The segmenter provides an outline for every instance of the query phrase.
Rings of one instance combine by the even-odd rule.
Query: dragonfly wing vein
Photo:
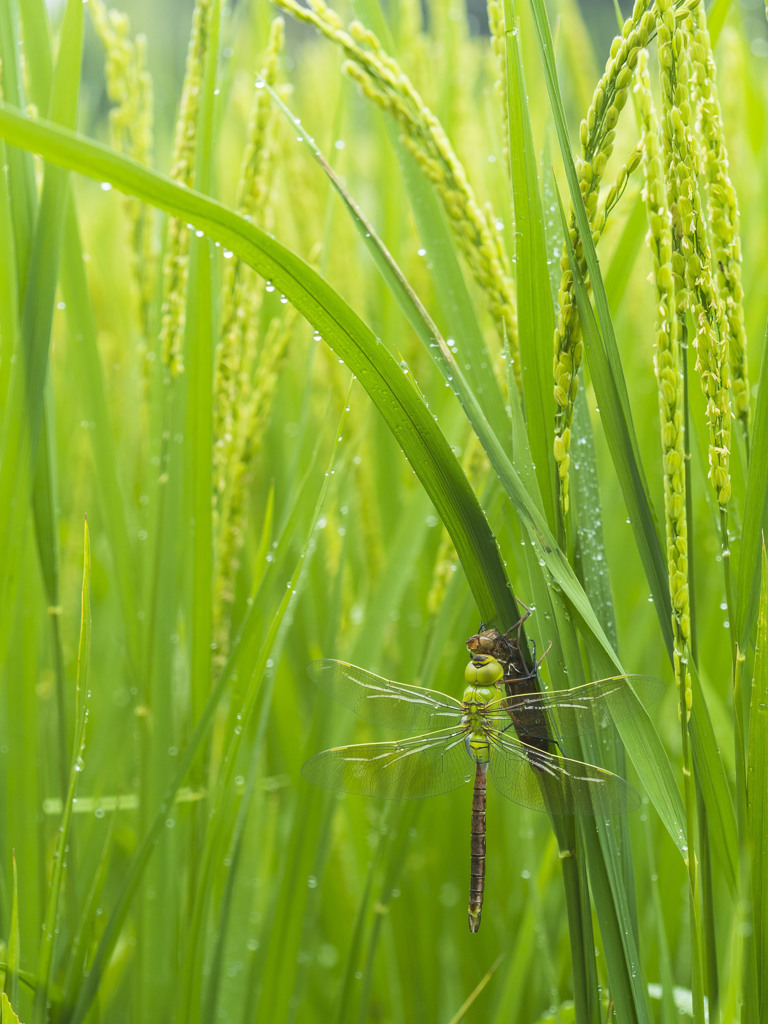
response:
[[[562,815],[575,813],[609,815],[630,811],[639,805],[639,797],[635,790],[622,778],[607,770],[530,747],[507,735],[492,731],[488,733],[491,749],[489,777],[496,789],[509,799],[532,809]]]
[[[471,779],[473,765],[464,745],[466,728],[445,730],[401,740],[382,743],[372,743],[336,748],[319,753],[305,763],[301,773],[307,780],[327,788],[352,794],[393,799],[414,799],[440,794],[457,788]]]
[[[462,704],[448,695],[420,687],[412,686],[383,678],[351,664],[330,659],[312,662],[308,667],[308,674],[325,693],[369,722],[404,731],[436,729],[461,722]]]
[[[572,736],[591,732],[624,720],[641,711],[644,706],[658,700],[666,690],[663,681],[651,676],[631,675],[597,680],[572,689],[552,692],[519,694],[503,697],[491,703],[486,710],[487,721],[502,722],[505,716],[523,729],[529,736],[545,739],[549,736]]]

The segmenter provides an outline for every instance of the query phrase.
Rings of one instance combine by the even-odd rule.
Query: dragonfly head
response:
[[[472,686],[481,686],[488,687],[493,686],[504,678],[504,671],[499,661],[491,655],[473,654],[465,670],[465,681]]]
[[[489,652],[493,649],[496,637],[499,635],[494,627],[487,629],[482,625],[478,633],[467,639],[466,645],[473,656]]]

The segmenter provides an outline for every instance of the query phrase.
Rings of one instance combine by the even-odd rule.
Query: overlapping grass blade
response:
[[[300,259],[246,221],[214,201],[175,184],[168,179],[75,134],[25,118],[4,106],[0,111],[0,132],[11,142],[43,150],[46,158],[101,180],[110,180],[115,186],[192,223],[232,251],[283,292],[349,366],[363,384],[405,452],[449,530],[482,614],[486,620],[514,621],[514,608],[496,547],[478,503],[448,443],[417,392],[389,352],[336,292]]]
[[[710,827],[709,831],[710,841],[718,858],[722,876],[732,894],[737,892],[738,864],[738,831],[732,796],[713,726],[711,715],[706,704],[697,671],[693,667],[691,672],[693,696],[690,727],[693,759],[696,778],[706,804]]]
[[[76,135],[25,118],[0,106],[0,130],[9,141],[43,151],[45,156],[101,180],[110,180],[116,187],[192,221],[280,287],[354,370],[384,415],[450,529],[482,615],[487,620],[514,621],[515,614],[498,561],[498,557],[481,515],[467,520],[468,510],[477,505],[467,486],[451,472],[444,473],[445,464],[456,464],[443,439],[436,440],[437,429],[412,388],[404,391],[401,371],[346,305],[340,308],[328,285],[281,246],[213,201],[172,184],[169,180]],[[505,488],[512,496],[523,524],[555,577],[568,593],[586,628],[594,632],[607,649],[611,649],[565,558],[561,554],[540,512],[531,502],[495,435],[480,435]],[[393,393],[398,395],[399,412],[390,404]],[[484,565],[489,573],[488,587],[479,566]],[[365,349],[352,342],[365,340]],[[311,293],[303,284],[311,281]]]
[[[50,376],[47,371],[42,411],[40,444],[35,455],[31,493],[38,556],[51,612],[50,620],[58,710],[58,766],[62,796],[66,793],[68,772],[67,727],[63,648],[58,610],[61,605],[60,586],[60,555],[55,511],[59,504],[57,480],[55,420],[55,403]],[[60,60],[54,77],[49,23],[45,6],[36,0],[22,8],[28,69],[27,82],[32,98],[40,110],[66,125],[74,125],[79,93],[80,55],[82,48],[82,20],[69,11],[62,28],[61,45],[69,50],[65,57],[60,50]],[[53,206],[54,224],[45,226],[38,224],[34,231],[54,230],[54,234],[43,238],[44,257],[37,271],[46,282],[45,289],[23,301],[49,303],[48,328],[50,332],[59,260],[59,254],[48,247],[56,244],[55,224],[59,222],[67,203],[66,192],[62,190]],[[23,197],[14,195],[14,202],[35,211],[38,199],[33,181],[27,178],[23,183]],[[17,279],[25,280],[30,267],[25,261],[17,267],[14,260],[8,259],[8,281],[15,287]],[[17,339],[18,295],[14,292],[9,298],[10,336],[15,346]],[[51,95],[51,81],[55,81],[56,95]]]
[[[10,369],[13,364],[11,357],[18,348],[19,329],[18,316],[18,285],[14,236],[8,172],[5,169],[0,177],[0,255],[5,272],[0,276],[0,407],[6,408],[10,383]],[[0,142],[0,166],[7,169],[7,150],[4,142]]]
[[[420,303],[371,225],[365,218],[306,131],[299,125],[295,128],[309,146],[344,201],[376,263],[409,319],[427,345],[441,370],[462,404],[472,425],[489,455],[503,485],[514,502],[523,522],[555,577],[559,579],[583,617],[588,628],[595,628],[607,651],[611,648],[572,570],[561,554],[529,486],[524,486],[518,475],[521,456],[517,456],[514,468],[497,434],[492,429],[485,415],[485,409],[477,399],[463,373],[424,308]],[[673,825],[670,832],[679,837],[679,830]],[[673,804],[667,799],[664,806],[670,811]],[[540,289],[538,285],[534,290],[538,296]]]
[[[595,272],[600,280],[592,283],[595,294],[603,297],[600,324],[596,318],[570,242],[565,214],[561,204],[561,215],[573,278],[579,317],[595,390],[605,428],[605,434],[625,500],[659,619],[660,625],[668,651],[672,649],[671,609],[668,588],[668,578],[656,524],[656,518],[650,503],[647,486],[632,423],[609,310],[595,256],[589,274]],[[594,257],[594,247],[590,237],[583,245],[586,257],[590,249]],[[577,187],[578,198],[572,202],[580,204],[585,221],[586,217]]]
[[[197,718],[207,698],[211,668],[213,569],[212,479],[213,431],[213,375],[215,335],[214,286],[214,263],[211,241],[195,236],[191,239],[185,327],[185,454],[184,471],[185,517],[190,533],[191,567],[187,619],[190,631],[189,652],[193,718]],[[209,28],[197,134],[195,183],[200,192],[209,191],[214,172],[214,119],[216,98],[220,10],[219,0],[213,0],[209,15]]]
[[[290,517],[276,547],[287,558],[292,545],[288,542],[298,535],[302,540],[301,550],[289,580],[281,588],[274,572],[262,579],[262,584],[253,596],[250,607],[255,610],[242,628],[248,628],[247,660],[243,656],[237,669],[237,678],[243,681],[242,691],[235,693],[228,718],[229,722],[214,792],[211,797],[204,846],[198,857],[198,883],[188,925],[184,952],[185,976],[188,980],[181,1004],[186,1020],[193,1021],[201,1019],[202,1002],[200,996],[203,959],[208,935],[207,922],[216,881],[215,865],[219,862],[229,832],[222,825],[230,818],[234,789],[234,776],[239,763],[239,754],[258,701],[264,708],[254,744],[254,756],[265,743],[265,722],[274,683],[274,674],[266,671],[268,662],[277,659],[276,645],[286,620],[289,604],[297,595],[316,524],[325,499],[330,473],[326,473],[313,509],[308,517],[304,487],[296,492]],[[273,943],[282,948],[272,927],[263,943],[269,950]],[[305,489],[315,488],[314,459],[312,469],[305,476]],[[299,928],[300,916],[289,925]]]
[[[766,978],[765,966],[768,953],[768,558],[763,544],[761,562],[761,587],[757,642],[750,706],[749,739],[747,766],[749,847],[750,853],[753,939],[746,942],[746,954],[755,961],[746,965],[749,972],[757,965],[757,1001],[763,1009],[768,1005],[768,982]]]
[[[112,842],[120,808],[115,808],[105,835],[99,857],[92,875],[86,896],[83,902],[77,922],[73,928],[73,935],[68,951],[66,969],[62,991],[62,1005],[67,1009],[74,1005],[87,956],[91,925],[95,916],[99,916],[99,904],[108,880],[108,869],[111,862]]]
[[[44,0],[25,0],[19,6],[23,31],[23,52],[29,71],[28,83],[30,92],[30,98],[40,112],[50,116],[49,108],[51,103],[56,101],[52,92],[53,75],[53,41],[48,10]]]
[[[32,1021],[43,1022],[47,1019],[49,993],[52,977],[55,938],[58,933],[57,922],[62,881],[69,842],[73,806],[79,773],[82,772],[89,698],[89,668],[91,629],[91,566],[89,533],[86,519],[84,527],[83,570],[80,634],[78,650],[75,716],[76,722],[69,781],[56,843],[38,960],[37,981]]]
[[[233,904],[240,857],[243,851],[245,830],[252,798],[262,761],[260,745],[255,745],[251,757],[243,799],[237,813],[237,818],[230,841],[227,861],[230,865],[220,903],[216,932],[217,937],[213,949],[209,983],[203,992],[201,1003],[202,1019],[207,1020],[212,1018],[217,1007],[222,977],[222,970],[233,913]],[[274,522],[274,487],[268,497],[259,545],[254,563],[258,571],[253,586],[257,594],[268,564],[266,557],[272,542]]]
[[[20,963],[20,936],[18,902],[18,877],[15,853],[12,864],[12,875],[13,881],[11,913],[3,990],[13,1004],[17,1002],[18,987]]]
[[[46,591],[48,606],[51,610],[50,618],[56,682],[58,747],[57,756],[62,796],[66,791],[68,772],[68,756],[66,736],[67,725],[64,660],[59,611],[61,606],[60,587],[60,556],[55,511],[59,504],[57,480],[55,423],[55,405],[50,378],[45,385],[43,416],[31,497],[38,557]]]
[[[76,376],[82,385],[80,399],[83,418],[93,425],[88,434],[93,454],[99,509],[93,511],[90,522],[97,524],[99,534],[107,537],[112,558],[113,570],[112,577],[122,611],[122,625],[126,641],[129,674],[135,681],[139,666],[139,645],[136,608],[138,569],[134,543],[130,540],[126,516],[126,503],[120,479],[120,467],[117,460],[105,383],[97,345],[97,329],[89,296],[76,208],[71,199],[66,220],[60,276],[68,323],[72,336],[79,340],[72,350]]]
[[[8,187],[13,199],[11,207],[15,260],[9,260],[7,272],[12,273],[10,268],[15,265],[18,287],[23,289],[33,233],[37,201],[35,185],[34,168],[30,153],[12,147],[6,151],[6,162]],[[15,3],[0,4],[0,57],[3,69],[3,99],[18,108],[25,108],[26,102],[21,65],[21,49],[19,45],[18,7]],[[19,298],[15,291],[12,295],[15,306]]]
[[[265,613],[266,604],[251,603],[227,662],[186,745],[179,753],[174,774],[160,804],[150,822],[139,846],[132,858],[84,981],[77,994],[77,1001],[71,1012],[71,1024],[77,1024],[84,1019],[96,994],[143,875],[158,844],[158,839],[173,808],[176,796],[211,729],[216,711],[222,698],[237,678],[250,681],[250,690],[240,712],[244,721],[253,709],[265,665],[288,607],[307,552],[308,537],[292,569],[283,563],[291,556],[288,543],[277,546],[282,558],[271,562],[269,575],[262,585],[264,589],[280,595],[266,629],[255,628]],[[324,492],[321,488],[315,516],[321,505]],[[191,938],[196,942],[200,937],[194,933]],[[287,573],[290,586],[283,582]],[[200,980],[196,976],[189,981]]]
[[[0,600],[7,609],[13,602],[23,547],[22,540],[27,497],[31,490],[44,416],[44,393],[60,248],[69,189],[67,172],[50,165],[45,174],[39,213],[33,231],[24,230],[37,205],[34,182],[15,156],[9,169],[15,207],[25,212],[26,225],[22,225],[17,214],[15,243],[18,280],[23,292],[19,339],[22,345],[10,380],[5,422],[5,440],[0,467],[0,540],[5,552],[0,569]],[[82,4],[67,4],[62,30],[51,107],[51,117],[61,124],[74,126],[78,102],[83,23]],[[56,533],[50,521],[51,504],[45,505],[46,491],[51,492],[47,482],[39,494],[36,523],[41,531],[38,544],[41,556],[47,560],[43,571],[50,590],[56,588],[55,551],[45,541]],[[4,613],[0,636],[0,662],[5,657],[9,616]],[[50,461],[45,459],[41,472],[50,472]],[[32,239],[27,260],[26,239]]]
[[[620,479],[638,549],[644,566],[667,647],[671,652],[672,638],[667,587],[666,563],[659,539],[656,517],[651,503],[630,413],[627,393],[606,296],[589,225],[574,167],[546,11],[541,0],[530,1],[551,107],[574,212],[592,285],[599,322],[595,319],[585,287],[579,287],[576,261],[571,260],[581,323],[596,391],[616,471]]]
[[[429,257],[431,277],[444,319],[456,344],[470,389],[480,402],[495,433],[501,440],[506,438],[508,430],[504,399],[491,366],[492,362],[458,258],[457,247],[449,229],[443,208],[435,187],[401,139],[399,129],[387,118],[387,128],[422,241]],[[379,0],[357,0],[356,6],[360,14],[386,43],[390,37],[390,31]]]
[[[509,146],[515,229],[515,261],[517,306],[526,418],[530,448],[548,523],[554,527],[556,498],[552,450],[552,387],[550,354],[555,321],[549,282],[546,239],[538,173],[527,99],[527,93],[518,37],[518,29],[512,0],[504,0],[504,16],[506,35],[506,85],[509,116]]]
[[[374,914],[362,971],[362,987],[357,1016],[358,1024],[362,1024],[371,1018],[371,994],[374,982],[374,973],[383,933],[399,879],[404,867],[411,835],[421,812],[421,804],[413,802],[399,810],[393,820],[385,822],[386,838],[383,834],[380,841],[384,847],[382,854],[384,876],[381,883],[378,896],[374,903]]]
[[[768,332],[766,331],[763,348],[757,397],[755,408],[750,462],[748,471],[735,598],[735,619],[734,634],[741,652],[746,652],[757,616],[760,591],[760,575],[755,570],[761,546],[761,535],[768,525],[766,518],[768,506]]]
[[[597,617],[614,648],[618,649],[615,617],[609,579],[606,567],[608,563],[603,536],[603,520],[597,475],[594,441],[584,391],[577,396],[574,415],[574,428],[581,442],[572,453],[573,478],[572,485],[572,495],[577,517],[576,524],[578,547],[576,555],[584,587]]]
[[[673,840],[681,851],[685,848],[685,833],[682,802],[671,772],[668,760],[647,715],[643,712],[637,715],[629,725],[619,723],[619,730],[628,752],[640,775],[647,780],[649,796],[665,822]],[[598,337],[598,329],[583,282],[579,281],[578,267],[575,262],[566,227],[564,232],[573,270],[580,317],[585,338],[591,333],[594,339]],[[600,674],[610,674],[603,652],[587,637],[587,645],[593,648],[593,664],[598,665]],[[617,401],[608,403],[613,414],[610,418],[611,424],[620,436],[622,422]],[[606,390],[612,390],[607,367],[604,363],[598,372],[602,374]],[[671,626],[668,618],[666,633],[671,641]],[[667,607],[669,603],[668,590],[663,591]],[[632,471],[628,463],[624,463],[631,477]],[[641,732],[644,738],[639,743]]]

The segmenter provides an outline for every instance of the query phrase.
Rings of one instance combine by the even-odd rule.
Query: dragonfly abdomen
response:
[[[477,762],[473,798],[471,836],[471,871],[468,916],[470,932],[476,933],[480,926],[484,892],[486,844],[486,800],[487,762]]]

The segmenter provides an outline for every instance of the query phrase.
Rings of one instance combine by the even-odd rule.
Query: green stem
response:
[[[576,847],[576,837],[573,819],[560,819],[552,818],[562,865],[571,948],[574,994],[574,1009],[576,1024],[598,1024],[600,1020],[597,974],[594,953],[595,946],[589,902],[584,896],[588,892],[586,879],[581,879]]]
[[[709,825],[706,807],[701,789],[697,785],[697,815],[699,827],[699,848],[701,861],[700,865],[703,937],[704,985],[708,1001],[708,1023],[713,1024],[718,1020],[719,1006],[719,984],[712,865],[712,860],[709,841]]]
[[[744,1022],[758,1019],[754,1012],[750,1017],[748,1008],[757,1006],[758,976],[757,952],[754,936],[753,902],[751,898],[752,884],[752,868],[749,844],[743,841],[739,845],[740,852],[739,869],[740,899],[736,909],[739,918],[737,928],[742,941],[741,952],[742,987],[744,995]],[[738,833],[742,840],[749,835],[747,799],[746,728],[744,715],[743,674],[745,656],[737,647],[734,666],[733,686],[736,802]]]
[[[732,594],[730,551],[728,536],[728,510],[720,507],[721,552],[723,561],[723,570],[729,633],[731,643],[732,667],[735,667],[737,648],[737,639],[735,635],[734,609]]]
[[[689,445],[690,429],[688,373],[688,333],[687,324],[684,319],[679,319],[680,334],[681,370],[683,393],[684,443],[686,511],[686,530],[689,541],[693,536],[693,522],[692,503],[690,499],[692,492],[692,482],[691,461]],[[696,598],[696,561],[694,544],[688,543],[688,585],[690,632],[689,649],[693,665],[698,665]]]
[[[681,722],[684,797],[686,820],[686,830],[688,843],[686,860],[689,882],[689,916],[691,953],[691,979],[693,1006],[693,1020],[703,1023],[706,1019],[704,1012],[700,922],[699,917],[696,850],[694,842],[695,830],[695,798],[686,697],[687,683],[687,659],[681,655],[676,672]]]
[[[683,781],[687,839],[688,845],[686,862],[689,879],[689,917],[691,936],[691,978],[694,1021],[705,1022],[704,1009],[701,946],[701,933],[699,925],[695,831],[695,795],[690,745],[689,716],[686,695],[689,689],[688,668],[688,651],[692,653],[695,665],[696,651],[696,622],[694,596],[694,572],[693,559],[689,557],[688,583],[689,595],[690,639],[687,651],[684,640],[679,645],[679,657],[675,659],[675,680],[678,690],[682,745]],[[691,496],[691,473],[689,443],[688,356],[688,334],[686,321],[680,318],[681,367],[683,388],[683,407],[685,448],[686,504],[687,535],[690,539],[693,535]],[[678,623],[673,623],[678,648]]]

